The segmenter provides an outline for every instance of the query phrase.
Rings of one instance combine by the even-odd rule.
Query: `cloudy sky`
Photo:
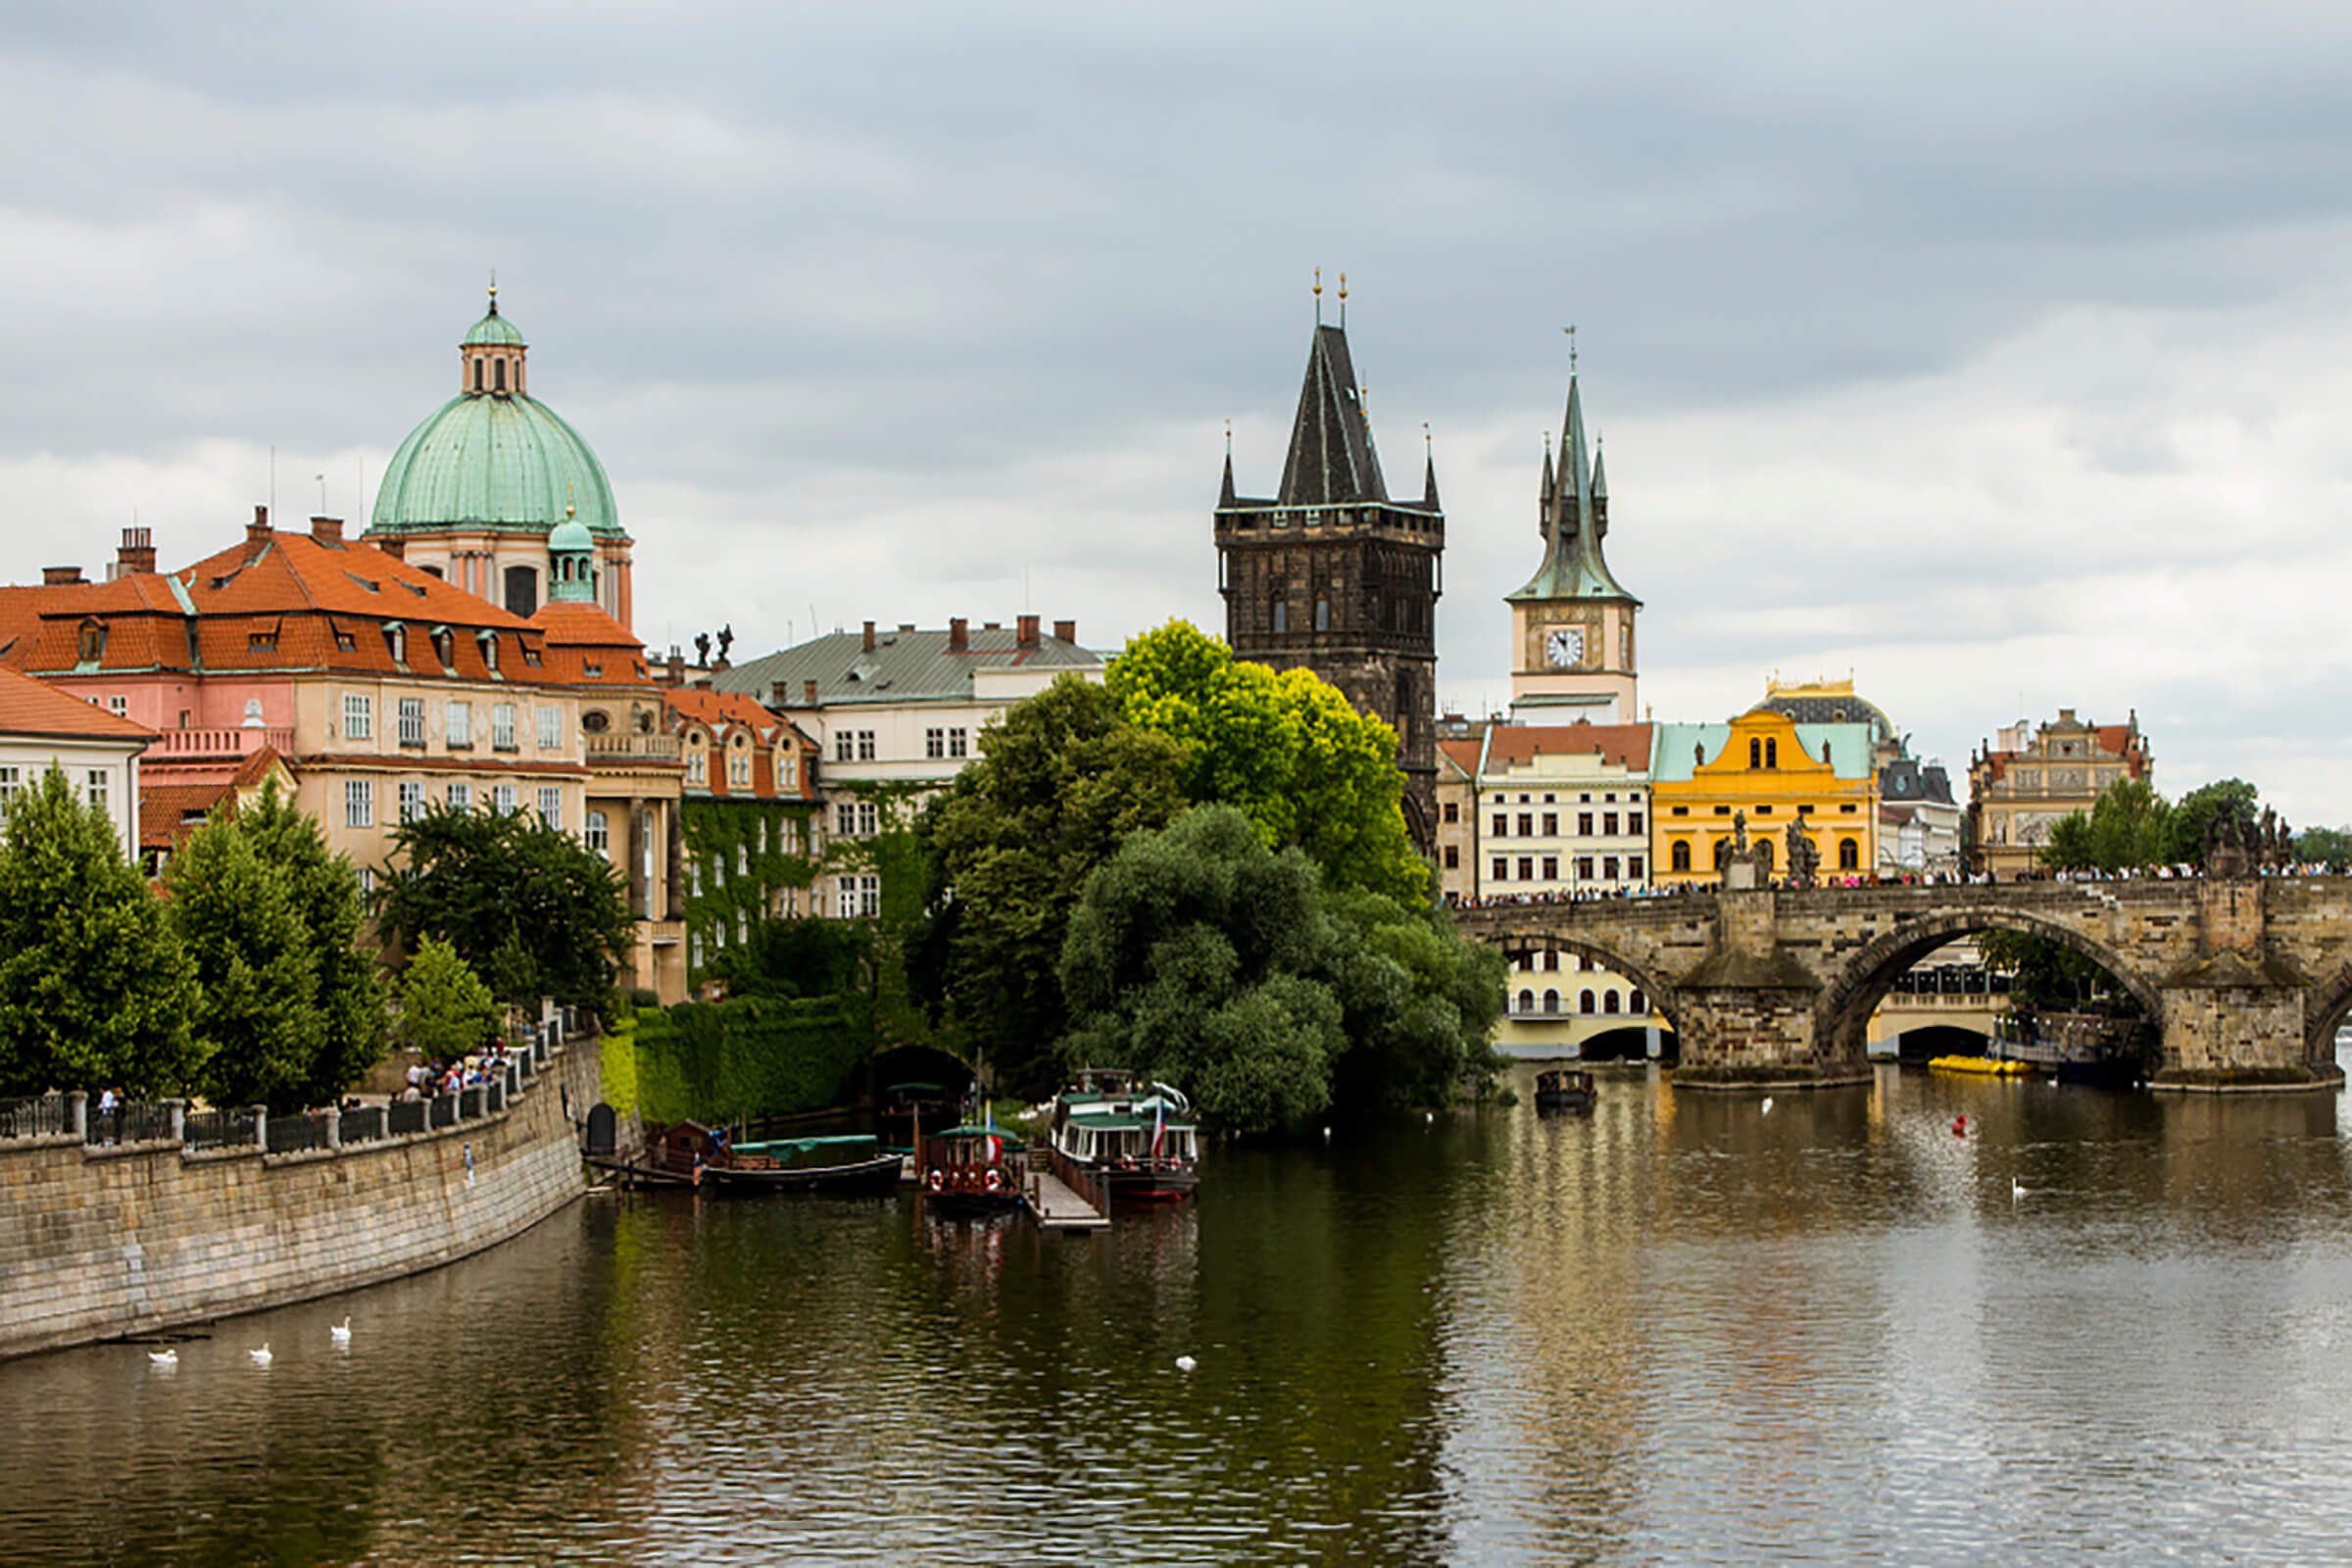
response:
[[[1427,421],[1449,517],[1441,694],[1473,711],[1507,696],[1505,595],[1537,565],[1536,477],[1566,390],[1565,323],[1578,323],[1589,416],[1607,436],[1616,574],[1645,601],[1643,700],[1660,717],[1722,718],[1753,702],[1768,675],[1846,674],[1955,768],[1996,725],[2069,706],[2104,721],[2137,709],[2169,794],[2229,772],[2252,777],[2298,821],[2352,819],[2352,7],[2124,5],[1483,7],[553,5],[17,4],[0,21],[0,579],[104,559],[135,511],[171,564],[217,548],[274,485],[280,515],[364,514],[391,448],[449,393],[488,270],[533,345],[533,387],[599,448],[637,544],[639,629],[657,647],[730,620],[747,655],[841,622],[1075,615],[1098,646],[1177,614],[1221,627],[1209,519],[1226,418],[1244,490],[1273,487],[1312,322],[1308,269],[1349,272],[1351,340],[1392,481],[1413,488]]]

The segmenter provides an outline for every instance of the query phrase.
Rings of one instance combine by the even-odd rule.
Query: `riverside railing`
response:
[[[535,1074],[545,1070],[547,1049],[544,1039],[535,1041],[487,1082],[422,1100],[395,1100],[385,1104],[273,1113],[261,1106],[190,1108],[184,1101],[123,1102],[103,1110],[85,1094],[77,1092],[0,1100],[0,1142],[45,1138],[78,1139],[89,1149],[174,1143],[191,1152],[254,1149],[272,1154],[304,1152],[417,1135],[503,1113],[521,1100]]]

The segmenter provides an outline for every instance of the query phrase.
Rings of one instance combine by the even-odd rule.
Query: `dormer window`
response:
[[[455,670],[455,634],[446,628],[440,628],[431,635],[435,656],[445,669]]]
[[[494,633],[484,633],[479,639],[485,666],[488,671],[496,673],[498,669],[498,639]]]
[[[106,643],[107,631],[103,623],[91,620],[82,622],[77,634],[77,659],[80,663],[96,663],[102,660]]]
[[[405,627],[396,623],[385,626],[384,635],[389,656],[395,663],[405,664],[407,661]]]

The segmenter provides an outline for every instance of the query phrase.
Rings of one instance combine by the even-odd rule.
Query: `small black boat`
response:
[[[1536,1079],[1535,1101],[1538,1112],[1589,1112],[1593,1108],[1595,1094],[1593,1074],[1586,1070],[1554,1069],[1540,1073]]]

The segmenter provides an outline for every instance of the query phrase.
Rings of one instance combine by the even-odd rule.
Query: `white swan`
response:
[[[1760,1114],[1770,1114],[1773,1108],[1774,1102],[1773,1097],[1768,1096],[1763,1099],[1760,1107]]]
[[[349,1315],[340,1324],[330,1325],[330,1336],[333,1344],[340,1346],[347,1346],[351,1343],[352,1329]]]
[[[1197,1360],[1189,1354],[1185,1354],[1176,1358],[1175,1365],[1179,1371],[1187,1373],[1193,1372],[1197,1367]]]
[[[274,1358],[269,1345],[266,1341],[263,1347],[249,1351],[250,1358],[257,1366],[268,1367]]]
[[[2029,1195],[2029,1191],[2013,1176],[2011,1194],[2013,1204]]]
[[[177,1351],[172,1348],[159,1351],[150,1351],[148,1357],[152,1364],[161,1367],[176,1367],[178,1360]]]

